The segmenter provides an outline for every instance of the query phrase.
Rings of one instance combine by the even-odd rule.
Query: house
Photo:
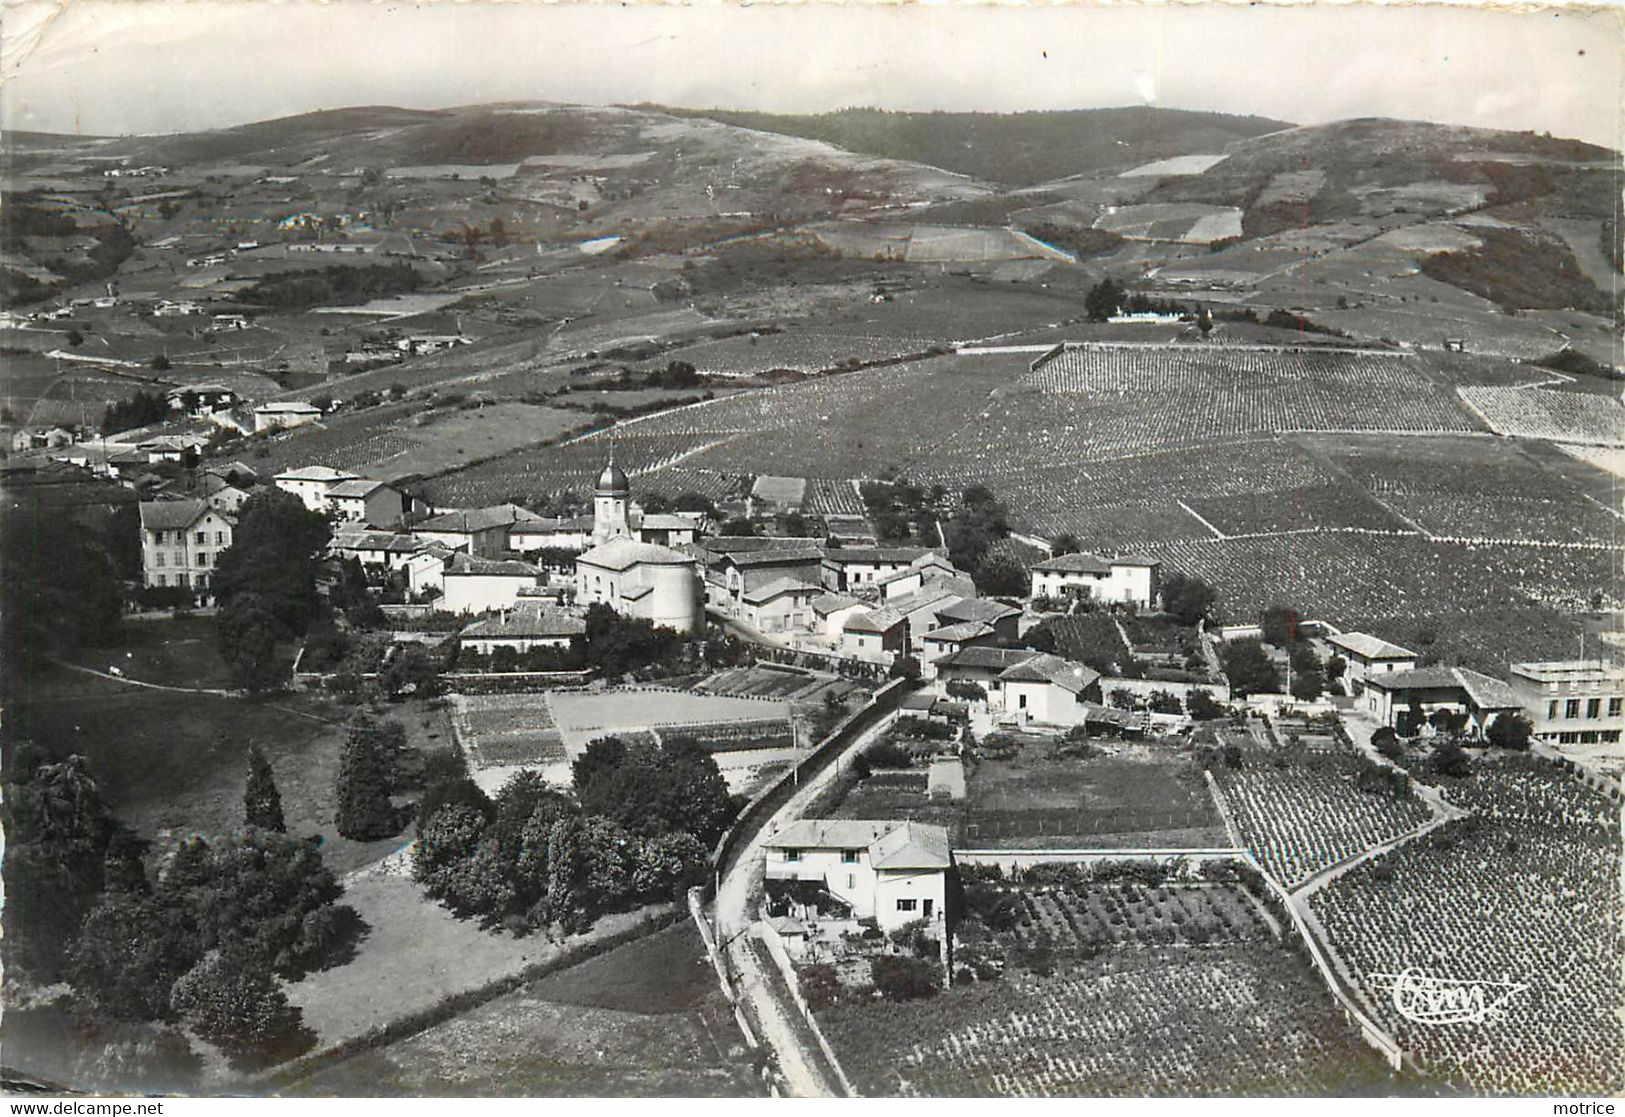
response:
[[[1350,685],[1351,693],[1358,694],[1368,679],[1373,675],[1412,670],[1419,664],[1419,654],[1366,633],[1352,632],[1330,636],[1326,642],[1346,659],[1347,665],[1345,676]]]
[[[833,640],[839,641],[845,622],[852,617],[869,609],[868,605],[860,600],[845,595],[824,593],[813,598],[809,604],[812,615],[812,626],[814,631]]]
[[[977,685],[990,695],[1001,673],[1042,653],[1029,649],[1014,649],[972,645],[935,660],[934,665],[940,689],[947,693],[949,684],[957,682]]]
[[[166,401],[170,409],[189,416],[201,418],[217,411],[235,406],[239,401],[239,396],[233,389],[217,384],[200,384],[177,387],[166,393]]]
[[[525,554],[545,550],[555,550],[579,553],[591,547],[594,522],[592,515],[566,518],[552,518],[540,517],[536,519],[516,521],[508,528],[508,549],[514,553]]]
[[[437,543],[425,543],[413,537],[418,549],[399,560],[396,567],[405,575],[407,594],[419,599],[433,595],[441,595],[444,590],[444,573],[447,562],[457,553]]]
[[[327,491],[328,507],[340,520],[365,524],[376,527],[389,527],[399,523],[405,511],[405,499],[402,493],[383,482],[358,478],[340,482]]]
[[[527,591],[534,591],[543,584],[543,576],[536,566],[516,560],[493,560],[456,552],[444,560],[440,575],[442,594],[433,604],[435,611],[461,613],[480,613],[513,607]]]
[[[999,602],[972,596],[961,598],[938,609],[935,614],[938,626],[952,626],[968,624],[984,625],[991,629],[997,639],[1012,641],[1017,640],[1019,622],[1023,612],[1019,609]]]
[[[542,604],[521,602],[514,609],[501,611],[497,616],[474,621],[459,633],[459,644],[463,650],[488,656],[502,647],[522,654],[538,647],[567,649],[573,640],[583,637],[586,630],[585,622],[580,618]]]
[[[1523,704],[1519,695],[1506,683],[1466,668],[1431,666],[1368,676],[1362,698],[1363,709],[1383,725],[1395,727],[1402,735],[1415,735],[1424,720],[1439,709],[1468,716],[1467,730],[1472,735],[1482,735],[1500,714],[1521,711]]]
[[[344,482],[361,479],[354,473],[325,466],[307,466],[275,475],[273,482],[275,487],[298,497],[308,510],[326,514],[330,508],[328,494],[335,487]]]
[[[945,827],[911,821],[802,819],[789,824],[763,840],[766,884],[770,898],[781,882],[809,882],[827,890],[828,897],[855,919],[873,918],[884,932],[919,919],[947,922],[948,877],[955,867]]]
[[[822,550],[815,546],[800,546],[723,554],[706,566],[706,606],[732,618],[743,615],[745,595],[779,582],[819,585]]]
[[[1128,555],[1108,560],[1089,554],[1067,554],[1042,561],[1031,567],[1031,596],[1057,598],[1072,595],[1086,596],[1098,601],[1114,603],[1132,603],[1142,608],[1149,608],[1154,605],[1160,592],[1160,561],[1143,555]]]
[[[944,626],[925,632],[918,643],[923,678],[934,678],[936,673],[935,661],[969,647],[992,646],[999,642],[998,633],[992,626],[982,622],[972,621]]]
[[[693,544],[698,537],[705,518],[703,513],[683,513],[649,514],[634,510],[633,521],[635,532],[641,541],[666,546],[684,546]]]
[[[136,450],[146,454],[149,463],[170,462],[183,462],[189,454],[196,455],[201,453],[208,441],[204,435],[192,433],[162,435],[137,443]]]
[[[897,656],[907,654],[908,636],[908,625],[903,615],[889,606],[878,609],[858,612],[848,617],[842,626],[839,647],[842,655],[873,661],[888,662]]]
[[[1524,712],[1532,724],[1534,740],[1556,745],[1618,743],[1625,728],[1625,668],[1600,661],[1577,660],[1515,663],[1510,668],[1508,684],[1519,699]]]
[[[1101,702],[1100,674],[1087,666],[1046,653],[1040,653],[1004,669],[992,680],[988,702],[990,710],[999,710],[1023,723],[1033,722],[1068,727],[1085,723],[1087,704]]]
[[[255,431],[279,430],[299,426],[319,419],[322,413],[320,409],[307,402],[299,401],[274,401],[255,406],[253,413]]]
[[[450,510],[428,518],[413,525],[410,530],[423,541],[438,543],[448,548],[484,558],[496,558],[508,552],[510,533],[514,525],[541,518],[521,506],[508,503],[484,508]]]
[[[806,632],[814,627],[813,600],[824,594],[821,586],[786,578],[779,578],[760,587],[746,591],[740,596],[737,619],[763,633]]]
[[[412,534],[358,529],[351,526],[342,526],[334,531],[327,548],[329,554],[344,559],[356,559],[364,566],[373,567],[388,571],[403,569],[410,557],[425,550],[425,545]]]
[[[962,579],[968,584],[970,579],[946,558],[934,552],[927,552],[904,569],[881,577],[874,583],[879,589],[881,602],[886,603],[919,591],[932,582],[947,579]],[[974,593],[973,588],[965,591],[968,596]]]
[[[232,544],[233,526],[228,518],[202,500],[140,502],[139,510],[142,550],[143,582],[147,587],[166,588],[180,587],[192,590],[200,604],[210,600],[209,587],[220,554]]]
[[[669,548],[621,536],[595,546],[576,558],[575,571],[577,602],[583,606],[601,602],[625,616],[642,618],[684,634],[698,631],[701,626],[701,586],[697,560],[692,556]]]
[[[894,547],[890,548],[829,548],[823,556],[821,575],[823,585],[831,591],[844,592],[863,586],[875,584],[885,577],[905,570],[929,551],[916,547]]]

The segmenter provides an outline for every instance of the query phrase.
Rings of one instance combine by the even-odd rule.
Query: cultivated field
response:
[[[1426,823],[1432,814],[1419,799],[1362,791],[1354,784],[1358,767],[1353,756],[1340,753],[1321,753],[1287,760],[1284,766],[1274,765],[1258,754],[1249,754],[1241,770],[1221,768],[1216,775],[1242,839],[1271,876],[1288,889],[1297,888],[1317,872]]]
[[[1498,433],[1509,436],[1617,447],[1625,445],[1625,409],[1616,397],[1545,389],[1478,386],[1458,388],[1464,402],[1484,417],[1489,426]]]
[[[1625,1036],[1618,1013],[1620,960],[1620,807],[1537,759],[1502,756],[1476,764],[1473,776],[1442,785],[1447,796],[1473,814],[1361,867],[1314,893],[1310,903],[1376,1014],[1430,1073],[1487,1094],[1612,1094],[1625,1087]],[[1487,1001],[1509,993],[1502,1007],[1485,1020],[1443,1026],[1414,1024],[1394,1011],[1392,977],[1408,970],[1439,978],[1510,983],[1487,991]]]

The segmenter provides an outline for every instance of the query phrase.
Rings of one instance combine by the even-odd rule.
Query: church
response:
[[[592,546],[575,559],[576,602],[583,607],[602,602],[622,615],[650,620],[653,624],[689,634],[701,629],[702,588],[697,558],[660,543],[645,541],[649,517],[637,517],[631,504],[629,480],[612,459],[598,478],[595,488]],[[684,519],[689,532],[684,542],[691,542],[697,526]]]

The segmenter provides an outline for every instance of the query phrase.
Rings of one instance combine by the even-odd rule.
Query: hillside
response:
[[[816,115],[788,115],[720,110],[658,109],[675,116],[702,117],[739,127],[817,140],[856,153],[923,163],[975,178],[1017,187],[1195,152],[1218,151],[1237,141],[1291,126],[1267,118],[1142,107],[1005,114],[988,113],[900,112],[861,108]]]

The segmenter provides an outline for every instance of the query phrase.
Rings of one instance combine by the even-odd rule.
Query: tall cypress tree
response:
[[[282,833],[287,831],[280,796],[270,765],[257,745],[251,745],[248,754],[248,767],[244,798],[245,821],[247,826]]]
[[[389,837],[399,832],[404,823],[404,816],[391,804],[389,770],[376,727],[366,722],[359,722],[351,726],[337,779],[336,792],[337,803],[336,828],[343,837],[367,841]]]

